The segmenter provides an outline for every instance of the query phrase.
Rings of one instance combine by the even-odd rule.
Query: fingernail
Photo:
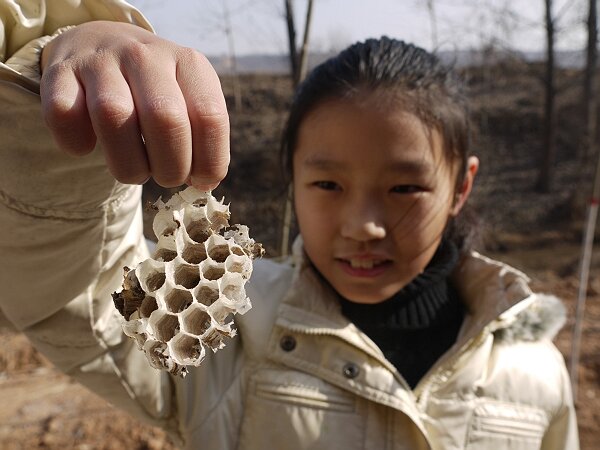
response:
[[[215,189],[219,184],[220,183],[206,183],[206,180],[201,178],[197,178],[191,177],[191,184],[197,189],[203,191],[211,191]]]

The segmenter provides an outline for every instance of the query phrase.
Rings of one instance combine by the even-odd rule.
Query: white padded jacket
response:
[[[578,449],[577,427],[564,360],[550,341],[562,322],[559,304],[553,297],[532,294],[523,273],[474,253],[462,261],[454,276],[468,313],[457,341],[412,391],[374,343],[341,314],[334,294],[321,284],[304,260],[300,240],[291,263],[257,262],[248,289],[255,308],[237,321],[239,335],[182,380],[149,368],[143,355],[121,331],[121,319],[112,305],[110,293],[120,288],[123,265],[132,266],[148,255],[141,230],[140,188],[120,185],[107,172],[100,149],[81,159],[60,154],[40,119],[38,50],[58,28],[97,19],[125,21],[152,29],[141,14],[120,0],[0,0],[0,286],[0,307],[9,320],[59,368],[105,398],[143,420],[164,427],[183,448],[224,449],[498,449]]]

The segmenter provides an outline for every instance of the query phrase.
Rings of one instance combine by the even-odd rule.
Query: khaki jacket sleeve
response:
[[[580,450],[578,428],[576,414],[571,387],[570,378],[564,363],[563,356],[556,350],[557,363],[561,369],[562,393],[561,406],[552,419],[542,442],[541,450]]]
[[[122,0],[0,0],[0,75],[4,79],[12,78],[12,82],[20,84],[27,88],[36,92],[40,78],[39,63],[39,53],[56,32],[60,32],[62,28],[97,20],[105,20],[132,23],[152,31],[152,27],[141,13]]]
[[[96,19],[106,19],[145,23],[141,15],[121,1],[54,0],[50,2],[2,0],[0,4],[0,112],[0,287],[0,309],[14,326],[26,334],[33,344],[59,368],[113,403],[138,417],[165,428],[177,439],[178,433],[176,422],[172,383],[167,375],[149,368],[144,356],[121,331],[121,319],[112,304],[110,293],[120,288],[124,266],[133,266],[148,255],[143,237],[140,204],[141,187],[125,186],[115,181],[105,167],[102,152],[98,148],[86,157],[74,158],[59,151],[55,146],[48,130],[43,126],[40,114],[40,100],[34,88],[37,82],[11,66],[11,58],[35,40],[65,25]],[[30,65],[38,65],[38,58],[31,53]]]

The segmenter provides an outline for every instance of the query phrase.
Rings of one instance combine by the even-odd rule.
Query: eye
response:
[[[341,187],[336,183],[332,181],[317,181],[313,183],[313,186],[323,190],[332,191],[341,190]]]
[[[396,186],[391,187],[390,192],[394,193],[405,194],[410,194],[417,193],[421,192],[425,190],[424,188],[416,185],[396,185]]]

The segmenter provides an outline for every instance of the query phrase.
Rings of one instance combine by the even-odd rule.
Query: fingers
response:
[[[175,187],[188,181],[200,189],[212,189],[226,176],[229,159],[229,119],[219,80],[207,59],[194,50],[183,48],[132,25],[107,22],[95,22],[81,25],[60,35],[45,48],[42,55],[43,74],[41,88],[43,116],[59,146],[69,153],[80,155],[90,152],[98,141],[103,149],[109,170],[120,181],[126,183],[141,183],[151,176],[162,186]]]
[[[230,158],[229,147],[229,120],[226,105],[219,80],[213,68],[204,56],[192,49],[182,49],[179,54],[177,69],[177,80],[186,102],[187,112],[190,119],[193,143],[192,156],[192,162],[189,182],[199,189],[208,190],[215,188],[226,175]]]
[[[93,151],[96,142],[96,138],[87,109],[84,90],[71,68],[66,65],[55,65],[43,73],[40,85],[40,90],[43,118],[58,145],[66,152],[75,155],[83,155]]]
[[[97,67],[90,65],[80,71],[80,76],[87,92],[86,103],[92,125],[98,140],[103,149],[106,162],[109,170],[118,181],[129,184],[141,184],[150,177],[150,167],[142,139],[134,102],[129,86],[115,63],[110,68],[112,61],[100,61],[103,67]]]

